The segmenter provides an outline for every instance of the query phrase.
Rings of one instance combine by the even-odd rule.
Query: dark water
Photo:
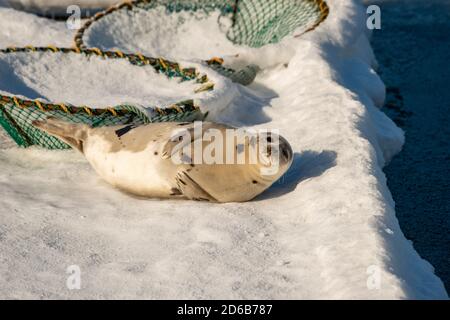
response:
[[[402,229],[408,239],[412,240],[415,248],[423,258],[430,262],[435,268],[437,274],[442,280],[450,293],[450,0],[399,0],[379,4],[382,12],[382,29],[375,32],[372,43],[380,66],[379,71],[388,88],[388,97],[384,110],[406,133],[406,143],[403,150],[385,169],[389,186],[396,204],[396,212]]]

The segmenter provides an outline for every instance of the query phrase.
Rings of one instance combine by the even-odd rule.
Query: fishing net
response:
[[[328,16],[329,8],[324,0],[138,0],[119,4],[103,12],[98,13],[79,30],[75,38],[76,46],[80,48],[86,47],[83,39],[86,31],[97,21],[119,10],[125,10],[132,11],[138,9],[151,10],[159,6],[165,6],[168,14],[175,12],[188,11],[203,11],[208,13],[218,9],[221,13],[219,24],[223,17],[228,17],[231,21],[230,25],[223,24],[228,39],[235,44],[244,45],[251,47],[260,47],[267,44],[276,43],[285,37],[295,32],[294,36],[298,36],[317,27]]]
[[[68,49],[51,47],[37,48],[32,47],[20,48],[9,48],[0,50],[0,54],[13,54],[17,52],[51,52],[76,53],[85,56],[95,55],[107,59],[125,59],[135,66],[151,65],[156,71],[170,78],[176,77],[184,81],[196,81],[200,86],[195,92],[214,89],[214,85],[206,75],[199,75],[194,68],[184,69],[176,63],[159,58],[150,58],[137,53],[124,53],[120,51],[103,51],[92,45],[88,48],[84,41],[85,32],[95,23],[105,17],[123,10],[129,14],[136,10],[152,10],[159,6],[164,6],[167,14],[185,11],[194,13],[199,11],[205,14],[220,11],[218,23],[226,36],[232,43],[251,47],[258,47],[277,42],[287,36],[298,36],[315,28],[327,17],[329,9],[324,0],[153,0],[136,0],[122,3],[97,14],[78,31],[75,37],[76,49]],[[0,95],[0,123],[17,144],[24,147],[35,145],[51,149],[61,149],[70,148],[67,144],[37,129],[32,125],[32,121],[44,119],[51,116],[75,123],[85,123],[94,127],[124,124],[142,124],[161,121],[187,121],[204,118],[199,109],[194,105],[193,100],[182,101],[169,106],[145,108],[128,103],[106,108],[94,108],[86,106],[76,106],[66,103],[49,103],[37,99],[33,100],[13,95]],[[223,60],[217,57],[222,55],[218,51],[216,57],[208,60],[204,63],[234,81],[245,85],[252,82],[258,70],[258,66],[250,65],[240,70],[236,70],[223,66]]]
[[[233,43],[255,47],[260,47],[272,43],[276,43],[287,36],[296,33],[294,36],[298,36],[308,31],[312,30],[326,18],[329,10],[325,2],[321,0],[238,0],[236,3],[236,9],[232,19],[233,23],[227,32],[227,36]]]
[[[193,13],[189,19],[201,19],[215,12],[219,12],[218,23],[222,32],[231,43],[256,48],[269,44],[278,42],[287,36],[299,36],[315,28],[327,17],[329,10],[324,0],[152,0],[138,0],[119,4],[96,15],[85,23],[75,36],[75,45],[80,48],[96,47],[107,50],[113,47],[123,50],[131,49],[131,51],[144,48],[152,54],[167,55],[159,53],[155,43],[160,43],[158,38],[156,42],[151,37],[160,27],[156,28],[150,21],[160,17],[159,8],[165,7],[166,23],[176,23],[170,18],[173,13],[189,12]],[[224,67],[221,63],[208,63],[208,58],[207,64],[221,74],[230,78],[235,82],[246,85],[252,82],[258,70],[256,66],[250,65],[239,71]],[[166,42],[171,42],[171,45],[183,47],[186,42],[193,41],[192,35],[185,39],[180,39],[169,32],[163,36]],[[195,41],[204,42],[209,35],[201,33],[195,35]],[[153,13],[147,17],[147,21],[141,15],[142,10]],[[214,57],[224,56],[224,52],[213,52]],[[120,18],[128,19],[125,26],[119,23]],[[143,26],[148,21],[149,27]],[[200,51],[195,58],[200,58]],[[134,44],[133,39],[137,39]]]
[[[175,121],[191,121],[205,117],[191,99],[166,106],[144,108],[140,106],[128,104],[123,104],[105,108],[94,108],[87,106],[76,106],[66,103],[48,103],[38,99],[32,100],[13,95],[0,94],[0,124],[19,146],[25,147],[36,145],[50,149],[65,149],[70,147],[55,137],[49,135],[33,126],[32,122],[36,120],[43,120],[50,116],[75,123],[84,123],[95,127],[128,124],[144,124],[152,122]],[[151,58],[140,55],[126,55],[120,52],[103,52],[99,50],[88,50],[80,51],[76,49],[48,48],[11,48],[0,50],[0,54],[12,54],[20,52],[46,52],[53,53],[57,52],[66,53],[76,53],[87,57],[93,55],[108,59],[126,59],[132,64],[138,66],[150,65],[159,73],[163,74],[170,78],[178,78],[182,81],[193,81],[198,84],[198,92],[205,90],[211,90],[213,86],[206,76],[198,74],[194,68],[183,69],[176,63],[161,59]]]

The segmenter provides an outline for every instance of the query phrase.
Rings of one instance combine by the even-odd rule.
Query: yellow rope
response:
[[[138,52],[137,55],[138,56],[140,60],[145,61],[146,60],[142,54]]]
[[[123,58],[124,57],[124,53],[122,51],[118,50],[115,51],[115,52],[119,57]]]
[[[166,113],[161,109],[157,107],[155,109],[158,114],[163,115]]]
[[[114,116],[117,116],[117,113],[115,109],[111,107],[106,109],[110,112],[112,112],[110,113]]]
[[[221,66],[224,62],[224,59],[223,59],[219,57],[214,57],[210,59],[206,62],[209,63],[215,63],[213,62],[220,64]]]
[[[172,106],[170,107],[174,109],[179,113],[181,113],[184,111],[179,107],[180,106],[174,105]]]
[[[55,52],[58,52],[59,50],[57,47],[53,46],[48,46],[48,48]]]
[[[45,112],[46,111],[42,104],[39,100],[35,99],[37,100],[34,100],[35,103],[41,111]]]
[[[129,7],[127,8],[131,10],[133,6],[133,5],[132,1],[126,1],[124,2],[120,4],[119,4],[118,8],[120,9],[124,7]]]
[[[206,83],[194,91],[196,93],[198,93],[211,90],[214,88],[214,83],[209,82],[207,83]]]
[[[96,19],[98,19],[104,16],[106,14],[103,12],[99,12],[95,14],[94,17]]]
[[[34,52],[71,52],[79,54],[89,54],[93,53],[100,56],[107,57],[112,57],[114,52],[119,58],[126,58],[130,61],[130,57],[137,57],[145,64],[150,64],[154,61],[158,61],[164,69],[169,70],[173,69],[175,70],[184,72],[184,76],[192,76],[192,72],[197,78],[199,75],[195,69],[180,69],[179,64],[168,61],[161,58],[150,58],[145,56],[140,53],[134,54],[126,54],[119,50],[111,52],[102,52],[99,48],[81,49],[79,47],[67,48],[59,48],[54,46],[42,47],[35,47],[30,45],[23,48],[11,47],[1,50],[6,53],[11,52],[23,52],[28,50]],[[83,110],[90,116],[94,115],[93,109],[87,106],[77,107],[73,107],[73,109],[64,103],[54,104],[42,102],[37,99],[33,100],[22,100],[16,96],[8,96],[0,95],[0,106],[3,107],[7,104],[13,102],[16,107],[23,109],[32,106],[37,107],[40,111],[45,112],[57,110],[57,108],[68,114],[72,114],[74,110]],[[182,108],[175,104],[165,109],[154,107],[154,110],[160,115],[166,115],[168,110],[175,110],[179,113],[183,112]],[[104,111],[109,112],[114,116],[119,116],[119,114],[114,107],[107,107]],[[192,105],[195,110],[200,110],[198,106]],[[207,79],[206,74],[203,78]]]
[[[84,107],[83,108],[88,115],[90,116],[94,115],[93,114],[90,108],[86,106]]]
[[[17,107],[22,108],[22,107],[19,102],[16,96],[14,96],[13,99],[14,103]]]
[[[59,105],[63,111],[69,114],[70,114],[70,112],[67,107],[64,103],[63,103],[59,104]]]
[[[167,65],[163,59],[161,58],[158,59],[158,60],[163,67],[164,69],[168,69]]]
[[[99,48],[95,47],[93,48],[88,49],[93,52],[99,56],[102,56],[102,52]]]

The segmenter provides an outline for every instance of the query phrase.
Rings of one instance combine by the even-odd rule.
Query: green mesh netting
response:
[[[97,21],[108,15],[120,10],[151,10],[159,6],[165,6],[168,14],[175,12],[188,11],[194,12],[199,10],[209,13],[214,10],[222,12],[218,22],[230,41],[236,44],[254,47],[260,47],[267,44],[278,42],[286,36],[291,35],[297,36],[313,29],[328,16],[329,9],[324,0],[139,0],[131,2],[119,4],[97,15],[86,23],[77,33],[75,37],[75,43],[78,48],[86,48],[83,38],[87,30]],[[258,70],[257,66],[251,65],[241,70],[234,70],[216,63],[208,65],[222,75],[228,77],[233,81],[245,85],[250,84],[256,76]],[[222,55],[218,51],[217,56]]]
[[[103,109],[84,106],[73,106],[69,104],[60,104],[46,103],[39,100],[29,100],[10,95],[0,95],[0,124],[18,145],[24,147],[35,145],[50,149],[63,149],[70,148],[67,144],[52,136],[32,126],[33,121],[45,119],[50,116],[74,123],[85,123],[93,127],[130,124],[138,125],[153,122],[176,121],[189,121],[200,120],[205,117],[194,104],[193,100],[184,101],[163,108],[151,107],[144,110],[139,107],[131,105],[120,105]],[[169,77],[178,77],[183,81],[194,80],[202,87],[211,85],[206,76],[198,75],[194,69],[183,69],[177,64],[169,61],[134,55],[125,55],[121,53],[103,52],[96,50],[80,51],[80,54],[88,55],[96,55],[112,59],[126,59],[131,63],[138,66],[151,65],[156,71],[164,74]],[[54,52],[75,53],[75,49],[65,49],[53,48],[13,48],[0,50],[4,54],[13,54],[17,52]]]
[[[222,11],[222,16],[229,16],[232,21],[231,25],[226,32],[228,39],[236,44],[257,48],[272,43],[277,43],[286,36],[291,34],[295,31],[300,34],[312,29],[325,19],[328,14],[328,7],[324,1],[320,0],[209,0],[178,0],[172,1],[168,0],[146,1],[135,1],[137,7],[151,9],[158,5],[166,5],[168,12],[175,12],[183,10],[203,10],[207,12],[213,10],[218,9]]]
[[[26,147],[37,145],[49,149],[65,149],[70,148],[67,144],[56,138],[34,127],[31,122],[38,120],[43,120],[49,117],[55,117],[69,122],[89,124],[93,127],[132,124],[139,125],[154,122],[179,121],[191,121],[204,119],[204,117],[198,109],[194,107],[192,100],[184,102],[178,103],[177,106],[182,112],[172,109],[160,110],[166,114],[157,115],[150,117],[135,106],[129,105],[120,105],[114,107],[115,115],[107,110],[91,110],[92,114],[87,113],[86,110],[67,106],[73,112],[69,113],[62,110],[52,110],[44,112],[38,108],[34,106],[23,108],[18,107],[13,103],[4,103],[0,102],[0,123],[7,132],[19,146]]]
[[[278,42],[286,36],[291,34],[295,31],[299,34],[303,33],[315,27],[325,18],[328,13],[328,8],[323,1],[305,0],[238,0],[236,3],[236,10],[233,19],[233,23],[226,36],[233,42],[237,44],[253,47],[260,47],[267,44]]]
[[[131,2],[131,5],[120,5],[120,9],[133,9],[133,7],[149,10],[161,5],[165,6],[168,12],[193,11],[202,10],[207,13],[216,10],[220,10],[223,16],[228,16],[232,22],[230,27],[225,31],[229,40],[236,44],[245,45],[252,47],[260,47],[267,44],[278,42],[286,36],[291,34],[295,31],[300,34],[313,29],[315,27],[327,17],[329,9],[324,0],[152,0],[139,0]],[[86,27],[80,31],[78,36],[79,44],[83,46],[83,41],[82,37]],[[112,9],[94,18],[95,21],[114,11]],[[92,21],[86,25],[91,25]]]
[[[221,19],[231,21],[228,25],[223,22],[223,28],[229,40],[237,44],[257,47],[278,42],[287,35],[299,35],[314,28],[328,16],[328,8],[324,0],[157,0],[138,0],[117,5],[97,15],[83,26],[74,38],[77,49],[43,48],[25,48],[3,49],[0,53],[10,53],[21,51],[80,52],[86,55],[96,54],[105,58],[123,58],[135,65],[152,65],[155,70],[171,77],[179,77],[183,80],[196,80],[206,89],[214,87],[205,76],[200,76],[192,69],[181,69],[178,64],[160,59],[143,57],[138,54],[126,55],[120,52],[103,52],[98,49],[86,49],[83,43],[83,34],[92,23],[118,10],[132,10],[136,8],[149,10],[158,5],[164,5],[169,12],[190,11],[202,10],[208,13],[214,10],[221,10],[221,18],[218,23],[222,24]],[[35,128],[31,122],[51,116],[77,123],[85,123],[94,126],[103,126],[125,124],[141,124],[160,121],[188,121],[202,118],[203,116],[191,100],[182,102],[164,109],[154,108],[154,115],[147,115],[138,107],[127,105],[121,105],[106,109],[100,109],[43,103],[29,100],[22,100],[17,97],[0,95],[0,123],[17,144],[24,147],[36,145],[51,149],[61,149],[68,148],[67,144]],[[226,69],[221,63],[212,62],[207,64],[220,73],[242,84],[248,84],[252,82],[259,67],[251,65],[241,70]]]

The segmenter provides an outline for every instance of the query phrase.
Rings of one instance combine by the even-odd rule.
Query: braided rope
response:
[[[75,48],[82,49],[86,49],[87,47],[83,42],[84,33],[88,29],[91,24],[107,15],[124,8],[131,10],[136,3],[143,2],[148,3],[152,0],[136,0],[132,1],[127,1],[114,5],[107,9],[103,11],[97,13],[92,17],[86,20],[86,21],[81,28],[77,30],[74,38],[74,42]]]
[[[197,119],[203,117],[199,108],[194,104],[193,100],[182,101],[166,107],[155,107],[147,108],[145,112],[137,106],[123,104],[105,108],[95,108],[88,106],[76,106],[66,103],[48,103],[37,99],[33,100],[20,98],[19,96],[0,94],[0,123],[19,146],[27,147],[35,144],[52,149],[58,149],[69,148],[66,144],[38,130],[31,125],[32,120],[45,118],[47,113],[74,122],[87,122],[94,126],[131,123],[142,124],[153,122],[174,121],[186,121],[190,119]],[[0,49],[0,53],[9,54],[23,52],[35,53],[39,52],[56,53],[73,53],[88,56],[97,56],[107,59],[126,59],[132,64],[138,66],[150,65],[158,72],[164,74],[169,78],[178,77],[183,81],[194,80],[200,85],[194,92],[198,92],[214,89],[214,83],[210,82],[207,76],[198,73],[195,68],[181,68],[179,64],[162,58],[153,58],[144,56],[140,54],[128,54],[118,51],[102,51],[97,48],[86,49],[72,48],[60,48],[52,46],[44,47],[26,46],[28,47],[11,47],[4,49]]]
[[[320,24],[326,20],[329,14],[329,7],[326,2],[327,1],[321,0],[310,0],[308,1],[313,1],[319,8],[321,13],[319,18],[316,22],[312,27],[297,35],[294,35],[295,38],[299,37],[308,32],[315,30]]]
[[[98,48],[86,48],[83,39],[86,30],[96,21],[119,10],[132,10],[136,8],[148,9],[155,4],[163,4],[171,12],[179,12],[185,10],[199,10],[220,9],[223,14],[231,14],[233,23],[227,34],[228,39],[237,44],[244,44],[256,47],[279,41],[290,30],[284,30],[278,35],[278,28],[286,26],[279,23],[288,23],[288,27],[295,25],[299,18],[303,19],[307,11],[316,10],[308,8],[296,15],[284,17],[285,12],[281,12],[282,19],[273,25],[271,18],[281,18],[270,16],[272,9],[276,16],[279,9],[278,5],[283,6],[285,0],[276,0],[264,2],[265,6],[256,6],[261,4],[257,0],[210,0],[206,1],[186,0],[179,0],[169,3],[165,0],[134,0],[118,4],[98,13],[90,19],[79,29],[74,38],[75,48],[41,47],[28,46],[21,48],[12,47],[0,50],[1,53],[32,52],[73,53],[89,56],[93,55],[108,59],[127,59],[131,64],[139,66],[150,65],[158,72],[164,74],[168,77],[179,77],[182,81],[194,80],[201,85],[193,92],[197,93],[206,90],[213,90],[215,84],[210,82],[207,76],[198,74],[194,67],[182,69],[179,64],[160,58],[147,57],[139,53],[125,53],[119,50],[113,51],[103,51]],[[70,147],[57,139],[33,127],[30,122],[49,114],[74,122],[89,123],[93,126],[130,123],[141,124],[150,122],[187,120],[199,118],[200,110],[191,100],[183,101],[165,108],[155,107],[149,109],[150,115],[145,113],[138,107],[131,105],[120,105],[101,109],[87,106],[75,106],[65,103],[49,103],[38,100],[23,99],[14,95],[0,95],[0,123],[19,146],[29,146],[35,144],[48,148],[62,149]],[[238,71],[223,66],[223,58],[213,58],[203,62],[219,73],[229,78],[233,81],[246,85],[252,83],[259,67],[252,65]],[[329,13],[329,8],[324,0],[303,0],[297,3],[310,3],[320,10],[320,15],[309,28],[293,37],[299,37],[305,33],[313,30],[326,19]],[[245,20],[269,17],[269,21],[262,21],[264,29],[256,29]],[[310,22],[310,15],[305,20]]]
[[[99,12],[92,17],[86,20],[86,21],[81,28],[77,30],[74,39],[74,44],[76,48],[82,49],[86,49],[87,47],[84,43],[83,38],[86,31],[93,23],[117,11],[122,10],[133,10],[134,8],[143,7],[150,4],[162,4],[162,2],[158,2],[158,0],[135,0],[131,1],[125,1],[112,6],[103,11]],[[173,4],[167,3],[167,7],[169,11],[174,12],[182,11],[181,10],[185,9],[180,5],[176,3],[180,0],[175,0]],[[214,8],[224,6],[219,4],[220,1],[209,0],[210,3],[209,7]],[[228,10],[234,10],[235,6],[235,3],[229,7]],[[191,5],[190,9],[195,10],[198,8]],[[234,0],[223,0],[223,2],[229,1],[236,1]],[[202,0],[207,4],[208,0]]]
[[[139,66],[149,65],[153,67],[157,72],[162,73],[169,77],[180,77],[183,81],[196,79],[198,83],[204,83],[209,81],[207,75],[202,75],[198,74],[195,68],[181,68],[178,63],[160,58],[147,57],[139,53],[131,54],[124,53],[118,50],[114,51],[103,51],[98,48],[81,49],[79,48],[60,48],[52,46],[42,47],[24,46],[26,47],[9,47],[5,49],[0,49],[0,53],[5,53],[32,52],[51,52],[55,53],[59,52],[64,53],[69,53],[82,54],[88,56],[95,55],[107,59],[127,59],[131,64]]]
[[[85,22],[82,27],[78,29],[74,37],[74,44],[77,49],[84,50],[88,48],[83,40],[84,35],[87,29],[95,22],[117,11],[122,10],[132,10],[135,8],[142,8],[146,5],[158,2],[155,0],[137,0],[133,1],[127,1],[114,5],[107,9],[101,12],[99,12]],[[223,61],[222,59],[220,63],[216,63],[212,64],[209,59],[208,61],[203,61],[214,70],[220,74],[224,76],[229,78],[236,73],[236,70],[229,68],[222,67]],[[250,80],[246,80],[240,81],[241,79],[235,77],[234,82],[240,83],[244,85],[251,83],[256,76],[256,72]],[[183,9],[175,3],[176,4],[168,4],[168,10],[177,12]],[[213,5],[210,7],[214,8],[218,5]]]
[[[169,12],[178,12],[184,10],[189,10],[194,11],[200,9],[220,9],[223,14],[232,14],[232,25],[227,34],[228,39],[234,43],[245,44],[252,46],[260,46],[270,42],[279,41],[278,38],[261,41],[249,41],[249,39],[242,39],[242,34],[236,35],[232,28],[236,26],[238,16],[246,7],[246,3],[242,4],[243,0],[205,0],[196,2],[195,0],[174,0],[172,4],[163,0],[136,0],[132,1],[127,1],[115,5],[103,11],[98,13],[86,21],[82,27],[76,33],[74,39],[75,48],[86,49],[87,45],[84,42],[84,35],[91,25],[107,16],[112,14],[120,10],[126,10],[130,11],[136,8],[147,9],[152,8],[151,5],[165,5]],[[220,74],[231,79],[234,82],[247,85],[254,81],[257,72],[252,67],[247,66],[246,70],[237,70],[223,67],[223,59],[217,58],[213,58],[203,62]],[[319,10],[320,14],[317,20],[308,29],[293,37],[298,37],[317,28],[328,16],[329,12],[329,8],[327,4],[324,0],[302,0],[306,3],[311,3]],[[241,33],[249,33],[248,29],[242,30],[235,31]],[[271,2],[275,3],[282,0],[274,0]],[[268,4],[270,1],[265,0]]]
[[[84,49],[72,48],[58,48],[53,46],[43,47],[37,47],[28,46],[24,47],[9,47],[5,49],[0,49],[0,53],[37,52],[54,52],[83,54],[87,56],[94,55],[109,59],[127,59],[131,64],[139,66],[147,65],[151,65],[157,72],[162,73],[170,77],[180,77],[183,81],[196,79],[198,83],[204,85],[195,90],[195,92],[202,92],[206,86],[208,90],[213,89],[214,85],[208,78],[207,75],[199,75],[194,68],[188,68],[182,69],[178,63],[173,62],[160,58],[153,58],[144,56],[140,54],[126,54],[119,51],[102,51],[97,48]],[[21,99],[16,96],[0,95],[0,103],[13,103],[20,108],[32,106],[39,108],[43,112],[51,110],[60,109],[67,113],[76,113],[83,111],[90,115],[100,115],[109,111],[112,115],[118,115],[117,111],[113,108],[107,108],[103,109],[84,106],[81,107],[73,106],[63,103],[47,103],[36,100],[31,100]],[[159,107],[155,109],[161,110]]]
[[[159,2],[156,0],[134,0],[132,1],[127,1],[114,5],[107,9],[96,14],[85,22],[81,28],[76,33],[74,39],[75,48],[86,49],[87,47],[83,40],[85,33],[90,26],[95,22],[115,12],[123,9],[126,10],[133,10],[133,8],[143,7],[146,5]],[[298,37],[317,28],[329,15],[329,8],[325,0],[303,0],[312,3],[320,9],[320,15],[316,22],[309,28],[303,32],[293,37]],[[226,13],[232,13],[233,15],[232,19],[235,24],[235,17],[239,10],[239,4],[240,0],[224,0],[221,10]],[[177,5],[175,0],[173,5],[167,4],[169,11],[173,11],[177,12],[183,9],[181,5]],[[214,8],[221,7],[213,1],[211,7]],[[196,10],[196,7],[190,7],[191,10]],[[160,4],[164,4],[161,1]]]

